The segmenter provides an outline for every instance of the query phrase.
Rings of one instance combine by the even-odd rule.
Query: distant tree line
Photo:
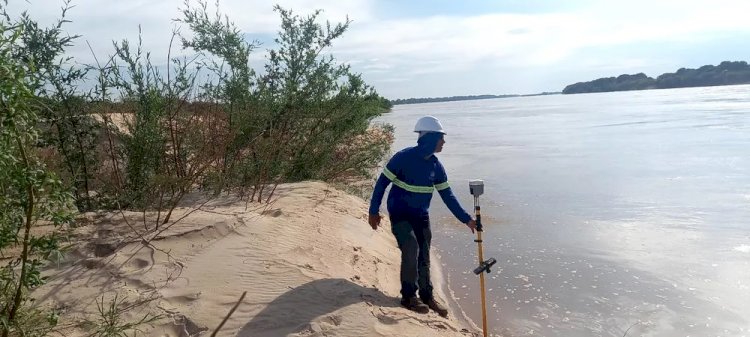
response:
[[[443,97],[417,98],[413,98],[390,100],[391,105],[406,104],[416,104],[421,103],[442,102],[454,101],[475,100],[486,99],[505,98],[514,97],[533,96],[544,95],[559,94],[559,92],[542,92],[544,93],[521,95],[517,94],[495,95],[479,95],[457,96]]]
[[[717,66],[705,65],[697,69],[680,68],[676,73],[665,73],[654,79],[642,73],[631,75],[624,74],[617,77],[600,78],[589,82],[581,82],[569,85],[564,88],[563,94],[621,91],[691,87],[745,84],[750,83],[750,67],[746,61],[724,61]]]

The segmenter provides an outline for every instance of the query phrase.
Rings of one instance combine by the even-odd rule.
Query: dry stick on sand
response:
[[[170,256],[170,254],[154,246],[151,242],[168,229],[196,211],[200,210],[206,204],[214,198],[209,198],[198,206],[198,207],[191,210],[176,220],[172,223],[155,233],[150,239],[146,239],[142,236],[142,240],[143,245],[136,250],[132,255],[121,264],[120,267],[124,266],[128,262],[135,257],[136,254],[141,250],[146,247],[151,247],[164,253]],[[120,209],[123,219],[126,219],[124,214]],[[146,235],[151,234],[150,232]]]
[[[246,295],[247,291],[244,291],[239,299],[219,325],[213,332],[210,337],[215,337],[217,334],[221,329],[226,322],[234,312],[241,303]]]

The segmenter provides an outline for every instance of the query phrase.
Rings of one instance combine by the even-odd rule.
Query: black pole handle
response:
[[[477,276],[483,272],[491,273],[490,267],[492,267],[497,262],[495,258],[491,258],[487,260],[482,262],[479,267],[475,268],[473,271]]]
[[[474,199],[475,216],[476,226],[476,230],[480,232],[484,231],[483,230],[483,226],[481,220],[481,208],[478,202],[478,196],[475,196]]]

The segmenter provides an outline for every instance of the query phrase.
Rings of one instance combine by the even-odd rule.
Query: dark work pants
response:
[[[401,291],[403,298],[407,298],[415,296],[418,290],[420,298],[427,300],[432,298],[433,287],[430,278],[430,253],[431,231],[428,215],[423,216],[391,218],[392,233],[395,235],[401,254],[401,269],[400,273]]]

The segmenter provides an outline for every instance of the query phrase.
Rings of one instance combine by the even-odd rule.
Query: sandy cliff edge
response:
[[[141,243],[136,232],[143,232],[144,225],[142,213],[110,213],[90,216],[93,224],[75,230],[79,238],[95,238],[78,245],[63,263],[45,273],[51,280],[33,294],[42,305],[51,305],[62,312],[61,325],[66,336],[84,336],[86,332],[72,325],[77,322],[98,320],[96,299],[104,295],[105,304],[116,295],[124,301],[122,318],[128,320],[138,320],[147,312],[163,315],[158,321],[142,326],[140,335],[174,337],[209,335],[246,290],[246,297],[218,335],[227,336],[477,336],[477,330],[454,310],[447,320],[434,313],[417,314],[400,307],[398,302],[400,254],[387,222],[374,232],[366,222],[366,202],[320,182],[306,182],[278,186],[277,199],[268,206],[227,197],[218,197],[196,210],[201,201],[197,198],[175,211],[174,219],[191,212],[188,216],[162,233],[148,246]],[[445,289],[444,278],[438,272],[433,277],[437,289]],[[433,259],[433,270],[440,271],[437,259]],[[128,237],[128,244],[115,245]],[[147,221],[154,227],[150,214]]]

